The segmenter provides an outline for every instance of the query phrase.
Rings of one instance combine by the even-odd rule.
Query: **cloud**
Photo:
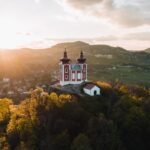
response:
[[[135,41],[150,41],[150,32],[135,32],[126,34],[119,35],[115,35],[101,36],[97,38],[92,39],[94,40],[101,41],[113,41],[122,40],[133,41],[137,40]]]
[[[97,4],[103,1],[104,0],[80,0],[82,1],[78,0],[66,0],[67,4],[68,3],[74,7],[78,9],[80,9],[88,7],[88,6]]]
[[[34,0],[36,4],[39,4],[41,0]]]
[[[107,35],[109,36],[101,36],[97,38],[92,39],[94,40],[101,41],[115,41],[119,39],[119,37],[117,36],[111,35]]]
[[[18,32],[15,34],[22,36],[31,36],[33,34],[30,32]]]
[[[70,6],[76,10],[78,10],[89,15],[92,15],[97,17],[98,18],[105,18],[110,21],[112,21],[115,23],[121,24],[121,25],[129,27],[134,27],[146,24],[149,25],[150,25],[150,10],[149,12],[150,5],[150,1],[148,0],[129,0],[131,1],[123,0],[60,0],[58,1],[62,1],[66,4]]]
[[[113,35],[101,36],[93,38],[59,38],[61,39],[57,38],[56,39],[52,38],[45,38],[46,41],[53,41],[62,42],[66,42],[70,41],[68,42],[77,41],[83,41],[91,43],[94,41],[102,41],[100,42],[107,41],[117,41],[121,40],[124,41],[122,40],[131,41],[133,40],[136,41],[134,40],[139,41],[150,41],[150,32],[132,32],[134,33],[123,34],[117,35]]]
[[[137,33],[131,33],[124,36],[123,38],[127,40],[135,40],[146,41],[150,41],[150,32],[139,32]]]

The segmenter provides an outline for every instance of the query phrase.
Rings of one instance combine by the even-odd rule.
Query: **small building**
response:
[[[100,95],[100,87],[97,86],[97,85],[90,83],[88,84],[86,84],[83,88],[84,93],[88,94],[86,95],[95,96]]]
[[[3,83],[9,83],[10,82],[10,78],[3,78]]]
[[[6,94],[10,95],[14,95],[15,94],[14,91],[8,91],[8,93]]]

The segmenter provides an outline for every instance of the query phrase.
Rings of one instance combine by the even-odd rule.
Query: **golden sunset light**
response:
[[[0,0],[0,150],[150,150],[150,0]]]

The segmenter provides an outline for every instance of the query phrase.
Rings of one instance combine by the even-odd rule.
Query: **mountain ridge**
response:
[[[58,72],[59,60],[63,57],[63,53],[66,47],[68,53],[68,57],[74,61],[79,57],[81,50],[84,52],[84,56],[87,58],[88,68],[88,74],[89,80],[96,80],[113,81],[117,80],[122,81],[126,83],[136,84],[136,83],[140,84],[149,85],[150,81],[149,76],[150,78],[150,53],[143,51],[138,52],[136,51],[127,51],[126,49],[119,47],[114,47],[106,45],[92,45],[79,41],[75,42],[62,43],[54,45],[50,48],[40,49],[35,50],[33,49],[23,49],[12,51],[14,50],[8,51],[0,51],[0,66],[1,68],[0,73],[0,77],[3,77],[4,75],[11,76],[18,76],[21,74],[25,75],[29,73],[31,77],[33,72],[39,72],[46,68],[46,72]]]
[[[105,44],[90,44],[86,42],[80,41],[75,41],[73,42],[66,42],[58,43],[46,48],[31,48],[27,47],[17,48],[9,49],[5,48],[4,50],[4,48],[0,48],[0,51],[4,51],[2,52],[9,51],[18,50],[22,51],[26,50],[30,51],[31,50],[47,50],[53,48],[59,47],[63,48],[62,47],[66,48],[74,46],[79,47],[83,48],[81,47],[92,46],[106,47],[113,48],[118,48],[126,51],[133,52],[150,52],[150,48],[144,49],[139,51],[135,50],[129,50],[119,46],[112,46]]]

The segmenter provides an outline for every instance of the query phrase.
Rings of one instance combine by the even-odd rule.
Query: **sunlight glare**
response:
[[[16,48],[24,42],[20,39],[22,38],[19,38],[19,34],[18,36],[20,24],[18,24],[16,20],[13,20],[9,18],[9,19],[5,17],[3,17],[2,19],[1,17],[0,24],[0,48],[3,49],[7,49],[5,48],[11,49]]]

